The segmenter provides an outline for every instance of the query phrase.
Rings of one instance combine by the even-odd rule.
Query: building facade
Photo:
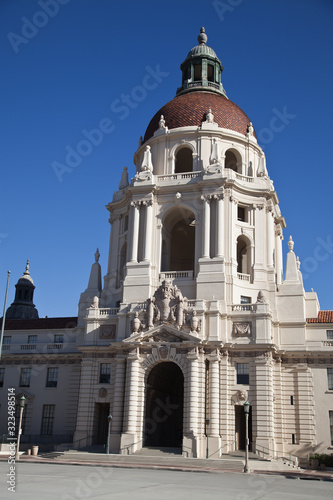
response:
[[[136,175],[129,181],[126,167],[122,172],[119,188],[107,206],[110,216],[111,232],[107,273],[102,284],[98,249],[91,270],[87,289],[80,296],[78,318],[19,319],[26,306],[13,316],[14,300],[6,327],[4,351],[2,362],[1,409],[5,408],[5,387],[14,386],[28,398],[24,433],[30,436],[57,436],[57,442],[70,441],[75,448],[106,442],[108,415],[112,415],[110,450],[124,454],[133,453],[145,446],[181,448],[185,457],[205,457],[208,441],[209,456],[215,458],[245,446],[245,421],[243,405],[247,399],[250,404],[250,439],[253,451],[272,457],[277,451],[303,457],[313,452],[331,452],[333,440],[333,311],[320,311],[316,293],[304,291],[299,260],[294,252],[294,241],[289,237],[285,271],[283,267],[282,243],[285,220],[280,211],[278,197],[268,173],[266,159],[249,118],[237,105],[229,100],[221,83],[222,63],[208,44],[203,27],[195,45],[181,65],[182,81],[175,98],[163,106],[151,120],[134,156]],[[5,414],[1,411],[1,432],[5,433]],[[26,377],[30,370],[29,385],[22,385]]]

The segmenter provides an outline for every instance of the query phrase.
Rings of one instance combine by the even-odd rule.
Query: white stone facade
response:
[[[93,265],[87,290],[81,294],[77,327],[71,332],[76,338],[67,355],[80,362],[64,374],[65,352],[58,353],[55,359],[67,380],[59,399],[66,394],[76,409],[72,411],[65,401],[55,400],[62,409],[57,416],[57,425],[73,431],[73,447],[90,445],[105,440],[107,414],[112,414],[110,450],[121,453],[133,453],[144,446],[182,447],[183,456],[206,457],[208,441],[209,456],[216,458],[245,445],[243,404],[247,399],[251,405],[250,432],[252,450],[270,457],[278,451],[302,457],[317,451],[329,453],[332,447],[333,432],[330,428],[330,414],[333,423],[333,372],[333,340],[329,341],[333,325],[333,313],[321,314],[316,294],[304,292],[300,266],[290,237],[285,274],[283,270],[282,241],[285,221],[281,214],[277,195],[267,170],[265,157],[250,122],[246,134],[219,126],[209,105],[211,93],[201,88],[207,102],[206,116],[199,125],[168,128],[168,116],[162,117],[154,134],[140,145],[134,156],[137,173],[129,183],[125,169],[118,189],[109,205],[111,230],[108,266],[102,289],[98,251]],[[6,370],[19,359],[15,348],[3,355]],[[48,399],[44,389],[36,385],[32,391],[41,404]],[[41,359],[46,368],[53,362],[51,356]],[[32,418],[31,434],[37,433]],[[40,358],[37,351],[32,360]]]

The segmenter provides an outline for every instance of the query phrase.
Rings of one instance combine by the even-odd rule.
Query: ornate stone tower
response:
[[[35,287],[29,271],[29,259],[27,262],[25,271],[15,286],[16,289],[14,302],[11,305],[7,310],[6,315],[6,319],[35,319],[39,317],[38,312],[33,302],[33,296]]]
[[[95,434],[94,426],[108,410],[113,414],[111,442],[113,449],[129,454],[144,446],[180,446],[186,456],[204,457],[208,433],[210,455],[215,457],[244,445],[242,405],[247,397],[251,403],[250,434],[254,449],[283,449],[286,439],[280,429],[284,419],[281,358],[280,349],[303,349],[305,342],[306,306],[314,318],[319,310],[316,296],[304,292],[301,275],[291,240],[286,277],[283,282],[282,234],[285,224],[278,205],[278,198],[266,167],[266,160],[249,117],[234,103],[228,99],[221,83],[222,62],[208,45],[203,27],[195,45],[181,65],[182,83],[175,98],[166,104],[153,116],[134,156],[137,175],[129,182],[125,167],[119,186],[107,208],[110,213],[111,233],[107,274],[101,291],[96,271],[80,301],[79,324],[85,325],[85,357],[82,369],[76,439],[81,441]],[[308,393],[303,402],[308,407],[301,434],[311,443],[314,427],[310,393],[311,375],[304,370]],[[101,387],[96,383],[101,366],[109,372],[110,386]],[[90,411],[95,404],[95,417]]]

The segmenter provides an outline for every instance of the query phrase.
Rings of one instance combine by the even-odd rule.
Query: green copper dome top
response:
[[[203,26],[200,31],[200,33],[197,39],[200,45],[194,46],[188,54],[186,60],[192,57],[200,56],[203,55],[218,59],[216,54],[214,50],[210,47],[206,45],[207,40],[208,38],[206,34],[205,33],[205,29]]]
[[[202,90],[216,92],[227,97],[221,82],[221,74],[224,69],[220,60],[213,49],[206,45],[207,39],[208,39],[203,26],[197,39],[199,44],[191,49],[185,60],[181,65],[180,68],[182,72],[182,86],[177,89],[177,95],[186,92],[194,90]]]

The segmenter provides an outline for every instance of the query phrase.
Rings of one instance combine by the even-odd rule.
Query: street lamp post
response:
[[[243,407],[244,405],[245,421],[245,458],[244,473],[249,473],[248,462],[249,441],[248,432],[248,421],[249,415],[250,405],[248,401],[245,401]]]
[[[106,454],[109,454],[110,440],[110,434],[111,426],[112,416],[110,413],[108,416],[108,432],[107,439]]]
[[[22,419],[25,402],[26,399],[23,394],[20,399],[20,404],[19,402],[20,408],[19,426],[18,431],[17,445],[16,452],[16,460],[19,460],[19,451],[20,441],[22,430]]]
[[[206,449],[206,459],[210,458],[209,457],[209,422],[210,420],[207,416],[206,421],[206,434],[207,438]]]

